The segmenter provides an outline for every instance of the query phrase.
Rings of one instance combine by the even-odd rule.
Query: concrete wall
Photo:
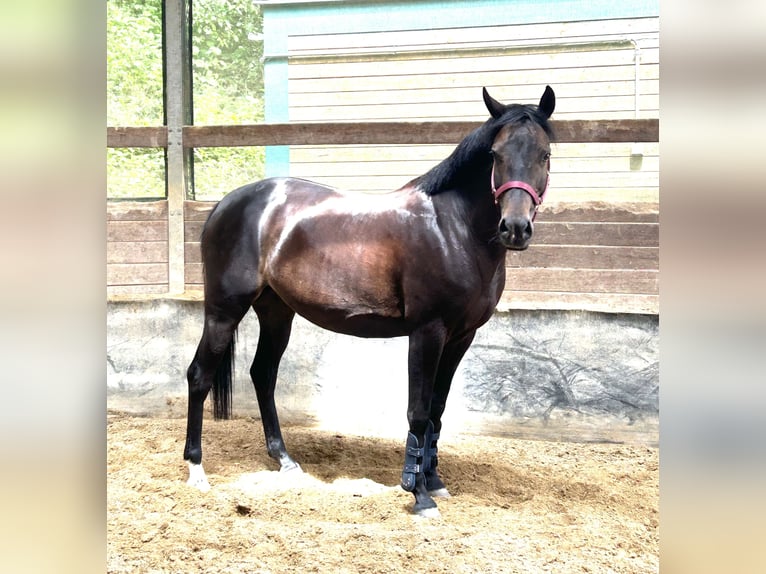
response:
[[[659,323],[657,315],[608,314],[577,311],[514,311],[497,314],[481,329],[456,374],[444,419],[443,436],[459,432],[579,441],[619,441],[656,445],[658,441],[659,386]],[[344,433],[394,437],[406,437],[407,338],[367,340],[333,334],[296,317],[292,338],[282,363],[277,390],[277,403],[283,422],[306,423]],[[202,302],[174,299],[155,299],[140,301],[112,301],[107,306],[107,408],[151,415],[186,416],[186,369],[193,356],[202,328]],[[254,314],[250,312],[239,327],[234,394],[234,416],[260,416],[248,372],[257,342],[258,324]]]

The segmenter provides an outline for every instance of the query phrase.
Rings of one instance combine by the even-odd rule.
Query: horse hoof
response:
[[[444,498],[450,498],[451,496],[447,489],[445,488],[438,488],[440,489],[432,490],[428,491],[429,495],[433,497]]]
[[[430,508],[425,508],[414,511],[415,516],[423,518],[431,519],[440,518],[441,516],[438,507],[432,507]]]
[[[291,463],[285,464],[280,467],[280,473],[290,473],[301,474],[303,473],[302,469],[298,463],[292,462]]]
[[[189,478],[186,484],[202,492],[208,492],[211,488],[201,465],[189,463]]]
[[[210,491],[211,488],[209,484],[206,480],[199,481],[197,480],[192,480],[191,478],[187,481],[187,485],[188,485],[204,493]]]

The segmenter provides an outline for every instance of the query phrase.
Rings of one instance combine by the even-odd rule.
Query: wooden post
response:
[[[190,32],[190,15],[191,0],[164,0],[164,34],[165,84],[164,89],[167,132],[166,175],[168,210],[168,293],[173,294],[183,293],[185,289],[184,240],[184,202],[191,184],[191,167],[192,150],[183,146],[183,125],[192,123],[191,80],[191,65],[189,44]]]

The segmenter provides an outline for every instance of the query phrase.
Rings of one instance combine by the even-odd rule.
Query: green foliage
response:
[[[256,39],[262,32],[262,20],[259,7],[254,5],[252,0],[193,0],[192,50],[194,97],[198,103],[195,107],[195,123],[208,124],[257,122],[262,121],[263,113],[261,102],[263,97],[262,43]]]
[[[108,0],[107,5],[107,124],[111,126],[141,126],[162,125],[163,119],[162,27],[161,18],[161,0],[140,0],[136,1]]]
[[[257,123],[263,121],[263,77],[260,9],[250,0],[193,0],[192,29],[193,115],[195,125],[209,125]],[[163,121],[162,30],[162,0],[107,0],[107,58],[108,126],[162,125]],[[264,150],[260,148],[205,148],[195,150],[195,198],[200,199],[218,199],[235,187],[264,176]],[[108,152],[108,197],[117,198],[165,196],[163,150],[113,149]]]
[[[198,148],[194,150],[195,193],[195,200],[219,200],[228,192],[246,183],[264,178],[264,147],[242,147],[240,148]]]
[[[164,154],[164,148],[113,148],[107,150],[108,199],[164,198],[166,194]]]

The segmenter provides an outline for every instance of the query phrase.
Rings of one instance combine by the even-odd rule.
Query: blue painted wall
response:
[[[271,2],[260,4],[263,12],[264,47],[265,117],[267,122],[289,122],[287,56],[288,35],[292,33],[309,34],[326,34],[471,27],[557,22],[586,21],[604,19],[650,17],[659,16],[659,0],[648,0],[617,2],[613,0],[455,0],[451,1],[415,0],[379,0],[375,1],[321,2]],[[289,146],[272,146],[266,148],[266,176],[289,175]]]

